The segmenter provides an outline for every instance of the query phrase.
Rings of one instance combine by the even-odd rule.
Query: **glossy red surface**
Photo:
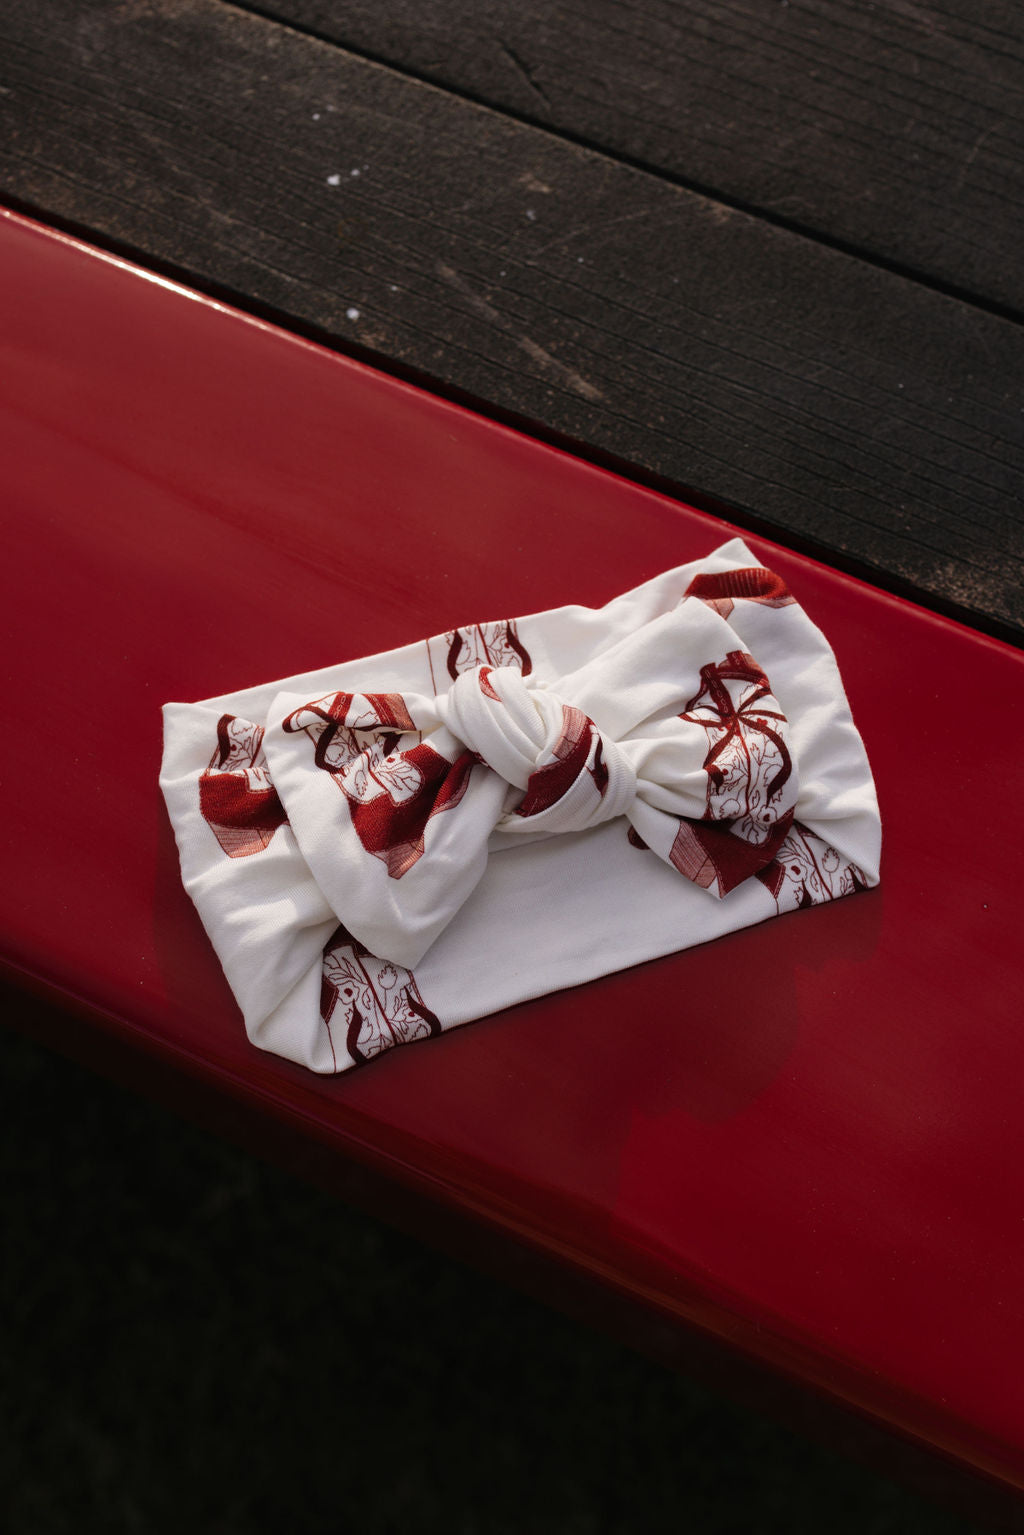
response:
[[[1024,1486],[1024,1158],[1019,1154],[1024,1051],[1017,857],[1024,834],[1019,718],[1024,656],[764,542],[750,540],[832,638],[876,772],[886,838],[882,888],[496,1016],[337,1079],[320,1079],[252,1049],[180,880],[157,783],[162,701],[208,695],[416,639],[460,622],[574,601],[593,603],[712,547],[730,532],[723,524],[363,367],[232,312],[14,217],[0,217],[0,462],[2,466],[4,665],[2,954],[8,968],[88,1004],[90,1024],[263,1111],[269,1139],[284,1124],[517,1235],[668,1317],[684,1318],[971,1463]]]

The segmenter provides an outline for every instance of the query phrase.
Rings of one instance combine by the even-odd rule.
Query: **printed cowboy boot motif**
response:
[[[730,652],[723,661],[701,667],[701,687],[679,718],[701,725],[707,732],[709,746],[703,765],[708,778],[706,808],[702,821],[682,819],[669,859],[688,879],[723,896],[773,859],[792,823],[792,811],[782,793],[792,775],[792,762],[786,741],[787,720],[772,692],[767,677],[751,656],[739,650]]]
[[[250,721],[226,713],[218,720],[216,749],[208,767],[199,778],[200,810],[225,855],[234,858],[247,857],[262,851],[268,846],[277,828],[288,820],[271,780],[263,748],[264,728]]]
[[[799,822],[795,822],[772,861],[757,873],[757,877],[770,891],[780,912],[807,908],[867,889],[868,885],[862,870]]]
[[[701,686],[680,717],[703,726],[709,737],[709,749],[703,765],[708,776],[706,820],[734,822],[734,831],[748,842],[765,842],[779,816],[779,795],[792,774],[792,762],[785,738],[787,721],[763,671],[750,655],[734,650],[720,663],[708,664],[701,668]]]
[[[286,718],[283,729],[292,734],[303,730],[314,743],[314,762],[331,776],[346,797],[354,827],[365,850],[383,861],[391,878],[402,878],[424,853],[425,826],[432,816],[457,805],[465,792],[475,760],[473,753],[463,752],[453,763],[429,746],[415,730],[403,698],[397,694],[353,694],[339,691],[304,705]]]
[[[479,666],[500,667],[516,667],[525,677],[532,673],[532,659],[519,638],[515,620],[470,625],[450,631],[427,643],[428,655],[436,693],[443,690],[445,674],[450,682],[462,674]],[[435,672],[435,659],[439,665]]]
[[[360,1065],[396,1045],[434,1036],[441,1032],[439,1021],[424,1003],[412,973],[373,955],[342,927],[338,928],[324,949],[320,1009],[337,1070],[334,1033],[340,1023],[345,1032],[345,1044],[351,1059]]]

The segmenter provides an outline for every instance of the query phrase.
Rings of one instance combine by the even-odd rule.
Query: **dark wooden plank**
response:
[[[292,21],[360,52],[677,177],[696,188],[923,274],[954,289],[1024,312],[1024,268],[1019,253],[1024,184],[1024,7],[1006,0],[691,0],[394,0],[262,0],[252,8]]]
[[[285,319],[570,437],[833,553],[987,620],[1024,627],[1024,538],[1016,510],[1023,462],[1024,337],[1016,325],[610,160],[214,0],[97,0],[84,11],[74,0],[13,0],[0,19],[0,192]]]

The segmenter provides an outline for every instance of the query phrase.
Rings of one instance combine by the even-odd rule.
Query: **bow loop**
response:
[[[438,714],[451,733],[521,795],[508,798],[499,826],[501,831],[551,834],[585,830],[626,813],[635,797],[637,784],[635,769],[620,744],[602,734],[588,715],[550,690],[529,683],[517,668],[481,666],[460,675],[444,698],[438,700]]]
[[[339,921],[373,952],[404,965],[416,964],[482,879],[490,853],[525,841],[596,830],[620,817],[629,822],[632,844],[649,850],[692,882],[722,898],[773,860],[792,823],[799,779],[787,745],[788,722],[758,662],[739,648],[699,665],[684,650],[728,640],[729,628],[701,604],[695,616],[681,608],[550,683],[511,665],[478,664],[461,671],[441,694],[339,692],[314,700],[282,695],[273,703],[265,743],[271,779],[303,855]]]

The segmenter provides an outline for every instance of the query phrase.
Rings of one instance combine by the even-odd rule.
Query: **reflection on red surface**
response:
[[[0,218],[0,433],[7,671],[13,682],[3,740],[4,827],[3,952],[7,962],[81,997],[136,1049],[180,1059],[225,1094],[261,1104],[268,1131],[287,1125],[443,1197],[600,1277],[665,1315],[688,1318],[977,1464],[1024,1485],[1024,1353],[1024,1173],[1019,1126],[1024,1063],[1016,854],[1024,841],[1019,730],[986,731],[983,752],[968,720],[999,719],[1024,685],[1021,655],[760,541],[751,542],[833,640],[878,779],[886,841],[882,887],[520,1008],[406,1050],[340,1079],[319,1079],[252,1049],[179,877],[157,785],[162,701],[203,697],[509,613],[607,598],[722,541],[722,524],[348,361],[176,290],[15,218]],[[55,750],[39,753],[40,706]]]

